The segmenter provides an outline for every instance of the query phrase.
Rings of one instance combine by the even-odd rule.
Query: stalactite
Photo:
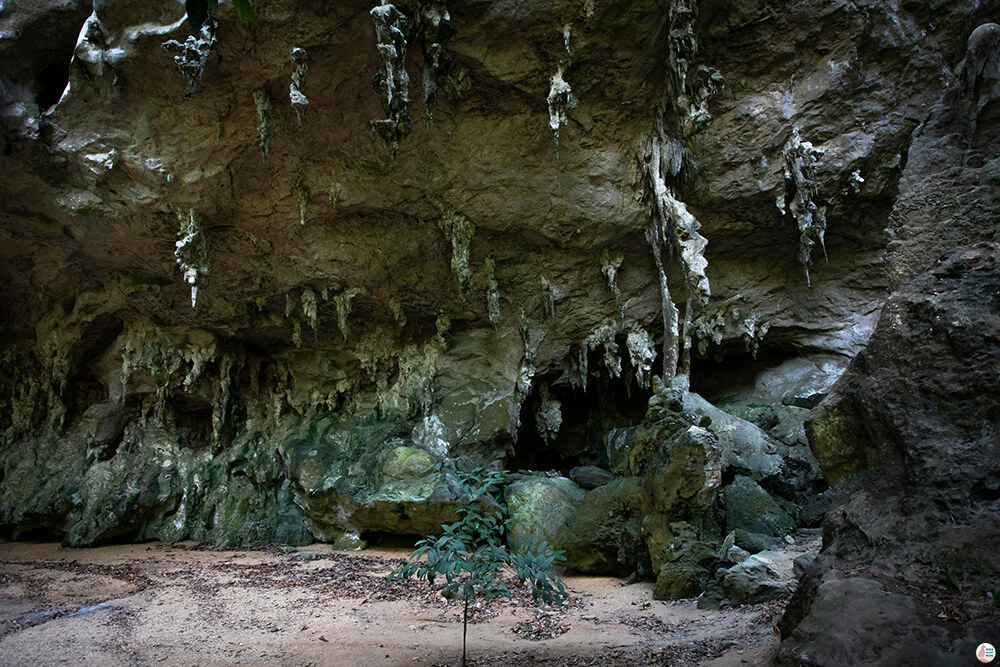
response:
[[[537,433],[548,444],[555,440],[558,435],[562,422],[561,402],[554,398],[551,394],[548,384],[542,383],[539,389],[538,399],[534,406],[534,413]]]
[[[380,70],[373,76],[372,83],[380,99],[386,118],[370,121],[370,127],[389,144],[393,157],[398,149],[399,142],[409,134],[411,126],[408,91],[409,80],[405,65],[407,50],[407,17],[395,6],[384,0],[382,4],[372,9],[371,14],[375,27]]]
[[[304,183],[300,184],[298,189],[299,211],[299,221],[301,226],[304,226],[306,217],[307,208],[311,198],[311,189]]]
[[[309,100],[304,93],[305,77],[308,70],[307,55],[306,50],[299,47],[293,47],[290,55],[294,68],[291,77],[292,81],[289,92],[290,102],[296,113],[299,126],[301,127],[303,123],[303,116],[309,104]]]
[[[681,121],[680,129],[686,137],[706,127],[712,119],[707,107],[708,99],[724,86],[724,80],[718,70],[696,63],[698,44],[695,32],[697,0],[671,0],[668,9],[668,56],[674,92],[673,104]]]
[[[631,363],[635,371],[636,380],[640,387],[649,389],[650,385],[652,364],[655,360],[656,355],[655,342],[649,332],[639,327],[635,327],[626,337],[626,346],[628,350]]]
[[[319,316],[318,307],[318,303],[316,294],[311,287],[307,286],[303,288],[300,298],[303,313],[308,320],[314,333],[318,333]]]
[[[818,186],[814,178],[823,151],[814,147],[811,143],[802,141],[796,127],[783,153],[785,184],[785,206],[796,222],[800,233],[799,242],[799,255],[806,274],[807,284],[811,286],[809,271],[813,247],[818,243],[821,247],[825,258],[826,207],[817,204]]]
[[[601,270],[607,281],[610,289],[614,297],[616,307],[618,310],[620,318],[624,319],[624,311],[621,292],[617,284],[617,276],[624,261],[624,254],[620,251],[611,252],[605,251],[602,257],[601,266]]]
[[[502,319],[500,308],[500,294],[498,284],[495,275],[495,263],[494,258],[490,257],[486,259],[487,289],[487,309],[489,320],[493,325],[498,336]]]
[[[543,306],[546,318],[553,319],[555,312],[555,297],[554,288],[547,278],[543,276],[540,279],[542,292]]]
[[[571,89],[570,85],[564,80],[564,67],[560,66],[550,80],[550,87],[547,99],[549,114],[549,125],[554,137],[556,148],[556,156],[559,157],[559,145],[560,127],[568,123],[568,110],[577,107],[578,102]]]
[[[664,328],[664,358],[663,373],[665,382],[676,374],[684,349],[690,345],[686,340],[690,335],[687,325],[681,330],[678,310],[672,301],[663,263],[661,248],[666,244],[679,259],[685,284],[689,295],[699,309],[706,307],[711,294],[710,285],[707,275],[707,260],[704,253],[708,242],[700,233],[700,223],[676,197],[666,181],[676,178],[683,165],[683,150],[676,141],[666,135],[661,120],[654,132],[645,164],[646,185],[650,206],[650,220],[646,230],[646,238],[651,247],[660,281]]]
[[[348,341],[350,334],[349,318],[352,306],[351,301],[362,291],[358,288],[350,288],[333,297],[336,309],[339,327],[345,342]]]
[[[678,338],[678,315],[677,310],[672,301],[662,259],[662,252],[663,240],[660,226],[656,220],[651,220],[646,229],[646,239],[652,251],[660,285],[661,301],[661,309],[664,335],[662,347],[663,363],[663,377],[665,382],[676,375],[678,356],[676,342]]]
[[[463,295],[468,291],[472,275],[469,265],[469,257],[471,241],[475,233],[475,225],[463,216],[452,212],[445,211],[439,221],[439,227],[452,245],[451,267],[458,280],[460,289]]]
[[[190,209],[186,216],[182,214],[177,214],[181,221],[181,226],[175,246],[175,260],[182,271],[185,282],[191,286],[191,298],[192,308],[196,308],[199,285],[203,277],[209,270],[208,244],[202,229],[202,217],[194,209]]]
[[[595,329],[585,340],[586,347],[590,350],[595,350],[599,348],[603,349],[603,362],[611,377],[616,378],[621,375],[621,362],[618,345],[616,341],[617,328],[613,322],[608,322]]]
[[[174,62],[186,81],[185,95],[189,98],[198,92],[207,61],[216,43],[214,20],[201,27],[197,37],[191,35],[182,43],[175,40],[168,40],[161,45],[164,51],[175,53]]]
[[[397,325],[401,328],[406,327],[407,319],[404,310],[400,302],[397,298],[393,297],[389,301],[387,306],[389,311]]]
[[[446,44],[448,40],[455,32],[446,4],[443,0],[424,0],[420,9],[420,18],[423,29],[423,53],[424,57],[423,88],[424,105],[427,118],[432,118],[438,90],[438,82],[447,69],[451,61]]]

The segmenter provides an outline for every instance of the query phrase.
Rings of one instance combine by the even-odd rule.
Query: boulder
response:
[[[589,574],[608,574],[627,576],[637,572],[641,575],[650,573],[651,568],[641,522],[640,505],[643,481],[635,476],[617,479],[587,493],[571,520],[561,529],[554,542],[555,547],[565,550],[566,568]]]
[[[794,590],[794,581],[789,577],[783,577],[775,567],[776,552],[764,551],[749,556],[731,567],[716,573],[716,582],[725,599],[734,604],[752,604],[764,602],[786,596]]]
[[[861,531],[867,538],[854,558],[866,559],[876,551],[886,558],[935,563],[951,572],[949,578],[1000,576],[996,560],[980,547],[990,535],[1000,535],[1000,395],[1000,299],[1000,244],[991,243],[955,250],[940,258],[934,268],[902,286],[889,300],[867,350],[859,356],[806,424],[811,445],[832,485],[851,495],[832,520],[845,531]],[[925,537],[918,543],[911,538],[915,533]]]
[[[734,541],[735,545],[744,549],[753,554],[763,551],[776,549],[781,547],[783,543],[782,539],[769,535],[749,532],[743,529],[734,529]]]
[[[578,466],[570,470],[569,477],[584,489],[595,489],[612,481],[614,477],[610,472],[602,468],[594,466]]]
[[[939,257],[929,270],[902,284],[889,299],[867,349],[856,358],[806,424],[811,445],[833,487],[837,503],[824,520],[824,549],[813,564],[805,564],[799,591],[782,620],[783,643],[777,664],[799,664],[806,655],[812,664],[959,664],[971,659],[975,647],[998,623],[989,593],[996,599],[1000,570],[993,545],[1000,543],[1000,390],[1000,243],[984,243],[952,250]],[[950,193],[967,193],[968,184],[952,181],[953,172],[945,184],[926,182],[924,196],[939,202]],[[927,610],[926,600],[953,599],[951,611]],[[923,248],[896,256],[914,261],[925,256]],[[939,108],[930,118],[940,123],[948,115]],[[974,141],[962,149],[976,153]],[[961,135],[963,120],[953,130]]]
[[[652,564],[657,575],[654,591],[654,599],[674,599],[695,597],[700,594],[711,579],[711,568],[717,561],[718,544],[701,541],[693,526],[686,522],[675,522],[665,525],[653,525],[648,520],[645,525]]]
[[[783,536],[795,529],[795,522],[766,491],[750,478],[742,476],[736,476],[731,484],[723,488],[720,494],[721,502],[725,509],[727,530],[741,529],[751,533],[760,533],[772,536]]]
[[[507,535],[508,544],[512,549],[517,550],[544,542],[551,546],[557,543],[561,532],[574,517],[587,492],[570,479],[563,477],[543,477],[525,476],[505,487],[504,494],[511,522]]]
[[[700,423],[707,417],[707,426],[716,437],[721,452],[723,468],[733,472],[748,475],[757,480],[778,475],[781,471],[782,460],[775,442],[753,423],[732,415],[716,407],[696,393],[688,393],[684,400],[685,409],[690,411]]]
[[[796,667],[803,664],[816,665],[856,665],[864,667],[879,667],[883,665],[917,665],[940,666],[974,664],[975,647],[994,631],[984,619],[953,638],[945,627],[929,622],[910,597],[888,591],[876,581],[861,577],[847,578],[831,572],[824,577],[812,599],[809,614],[789,636],[785,636],[773,663],[777,667]]]

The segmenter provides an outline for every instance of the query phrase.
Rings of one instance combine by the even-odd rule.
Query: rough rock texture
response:
[[[994,545],[1000,542],[1000,448],[1000,384],[1000,247],[997,243],[997,184],[995,163],[998,152],[1000,27],[974,20],[958,50],[960,61],[944,75],[945,90],[932,104],[914,136],[890,219],[891,240],[887,255],[890,283],[896,290],[887,303],[867,349],[858,356],[805,424],[810,443],[839,502],[824,525],[824,548],[816,560],[805,566],[799,590],[781,621],[784,640],[776,664],[956,664],[972,659],[976,645],[998,625],[996,601],[1000,578]],[[893,643],[872,642],[871,637],[894,637]]]
[[[911,597],[885,591],[878,581],[859,577],[839,578],[834,571],[824,577],[815,594],[809,616],[799,624],[792,636],[782,642],[781,651],[772,664],[779,666],[824,665],[848,664],[875,667],[882,665],[927,665],[937,667],[974,663],[975,650],[984,637],[995,631],[996,625],[985,619],[977,619],[963,631],[951,631],[943,624],[933,624],[919,609]]]
[[[505,488],[504,493],[511,521],[507,536],[508,543],[515,550],[535,548],[543,542],[552,545],[560,531],[574,516],[586,492],[570,479],[562,477],[551,478],[537,477],[514,481]]]
[[[799,664],[806,654],[814,665],[877,659],[863,632],[890,632],[892,628],[872,628],[864,619],[885,613],[882,622],[918,633],[937,657],[921,664],[951,664],[962,652],[972,656],[972,634],[977,618],[988,627],[997,628],[996,592],[1000,583],[995,547],[1000,541],[1000,363],[1000,244],[984,243],[947,252],[929,271],[903,284],[889,300],[867,349],[853,363],[807,424],[813,449],[844,502],[826,518],[823,553],[807,570],[798,602],[786,613],[784,632],[794,640],[782,646],[783,664]],[[923,606],[918,616],[913,604],[950,594],[961,597],[952,610],[934,615]],[[817,633],[834,614],[850,619],[838,643]],[[885,596],[882,590],[906,581],[905,595]],[[850,587],[865,587],[866,593],[851,601]],[[849,577],[860,570],[877,581]]]
[[[258,25],[239,20],[230,4],[219,5],[217,27],[191,35],[181,3],[155,0],[49,0],[0,6],[0,531],[61,537],[75,545],[117,539],[197,539],[220,543],[357,539],[367,532],[422,532],[447,515],[454,491],[420,466],[444,460],[561,471],[586,463],[614,467],[604,448],[609,431],[641,422],[652,377],[690,371],[693,383],[725,381],[730,360],[759,377],[773,354],[812,366],[812,376],[792,363],[765,383],[801,407],[825,391],[872,332],[889,280],[881,260],[888,224],[898,240],[933,238],[931,189],[919,186],[952,164],[957,180],[977,183],[976,201],[952,197],[956,233],[986,235],[996,108],[992,29],[979,32],[967,57],[968,37],[998,7],[991,1],[821,0],[656,2],[427,2],[310,4],[301,0],[270,0],[257,6]],[[892,247],[890,267],[920,272],[919,258]],[[952,116],[967,121],[966,134],[950,132]],[[781,442],[796,447],[793,421]]]
[[[859,490],[838,514],[842,540],[851,539],[851,551],[861,557],[899,553],[917,556],[940,577],[959,580],[963,575],[978,575],[994,581],[999,574],[994,557],[982,550],[966,551],[966,546],[1000,533],[997,511],[1000,498],[1000,388],[996,371],[1000,364],[1000,244],[983,244],[950,252],[933,269],[905,284],[888,302],[879,327],[866,350],[852,365],[808,424],[813,448],[834,485]],[[925,536],[919,547],[911,541],[914,534]]]
[[[725,487],[720,497],[725,513],[727,531],[742,530],[747,532],[775,536],[783,536],[795,528],[795,522],[764,489],[750,478],[737,475],[731,484]]]
[[[739,562],[727,570],[719,570],[716,575],[718,587],[723,596],[732,604],[759,603],[788,595],[794,587],[794,583],[781,575],[774,567],[774,553],[765,551],[750,556]]]
[[[642,480],[637,477],[623,477],[587,493],[572,519],[556,538],[555,545],[565,551],[566,567],[583,573],[628,576],[636,572],[649,574],[651,570],[643,532],[641,508]]]

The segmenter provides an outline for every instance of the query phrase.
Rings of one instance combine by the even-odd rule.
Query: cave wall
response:
[[[258,2],[256,25],[221,4],[216,29],[193,34],[181,2],[54,1],[0,7],[0,307],[3,313],[0,400],[0,523],[15,534],[41,531],[80,545],[115,539],[196,539],[219,543],[353,539],[367,531],[420,533],[450,511],[449,480],[424,471],[430,463],[586,460],[599,457],[577,401],[596,406],[587,423],[632,425],[632,396],[648,396],[651,375],[688,371],[686,356],[722,359],[770,349],[814,362],[822,391],[866,343],[892,279],[882,257],[891,236],[907,229],[898,192],[909,167],[915,130],[956,75],[970,33],[997,8],[984,2],[635,2],[410,2],[374,7],[351,1],[322,7],[290,0]],[[627,399],[601,401],[609,386]]]

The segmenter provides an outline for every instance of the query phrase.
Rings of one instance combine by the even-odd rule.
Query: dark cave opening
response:
[[[414,549],[417,542],[427,536],[419,535],[374,531],[362,533],[361,538],[369,547],[382,548],[397,548]]]
[[[59,101],[69,82],[70,65],[73,54],[72,49],[68,53],[62,52],[55,55],[52,61],[39,72],[36,80],[38,87],[38,91],[36,95],[36,101],[40,110],[45,111],[49,109]]]
[[[556,374],[536,378],[530,395],[521,406],[521,423],[513,455],[507,465],[510,470],[555,470],[565,475],[574,467],[584,465],[610,467],[605,442],[609,431],[615,428],[636,426],[644,417],[652,390],[639,387],[626,352],[623,354],[621,375],[614,379],[604,367],[601,354],[593,351],[588,358],[588,366],[592,372],[585,388],[572,385]],[[561,422],[557,435],[548,438],[539,427],[539,410],[546,399],[558,401],[560,405]],[[623,339],[618,349],[625,351]]]
[[[763,372],[776,369],[786,362],[798,356],[793,350],[771,347],[760,349],[755,356],[745,349],[734,347],[715,350],[716,354],[700,358],[693,354],[690,374],[691,390],[715,405],[738,401],[754,393],[759,377]]]
[[[26,542],[61,542],[66,532],[57,529],[54,527],[41,524],[35,524],[28,527],[21,527],[10,525],[4,527],[0,527],[0,534],[3,538],[11,541]],[[21,526],[28,524],[26,520]]]

